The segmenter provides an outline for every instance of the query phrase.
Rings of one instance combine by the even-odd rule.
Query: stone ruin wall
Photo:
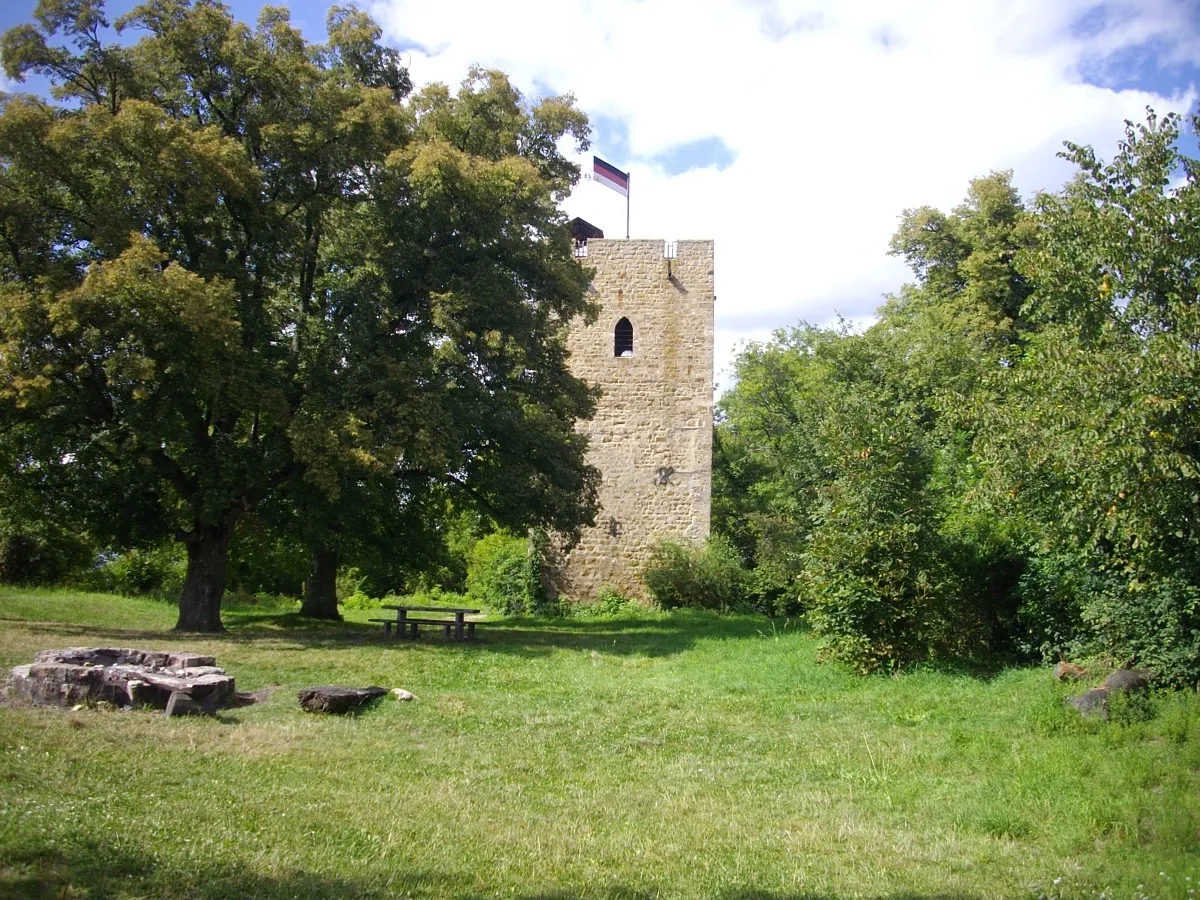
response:
[[[595,324],[575,326],[568,339],[572,372],[604,391],[593,419],[578,426],[590,438],[589,461],[602,472],[596,525],[583,530],[581,541],[555,567],[552,579],[556,592],[575,602],[592,603],[601,587],[609,583],[629,597],[648,596],[639,574],[659,539],[699,543],[708,538],[710,528],[714,320],[714,243],[710,240],[681,240],[676,243],[676,259],[665,260],[663,240],[591,240],[581,263],[595,270],[592,299],[600,304],[601,312]],[[633,325],[633,356],[615,357],[615,326],[624,316]]]

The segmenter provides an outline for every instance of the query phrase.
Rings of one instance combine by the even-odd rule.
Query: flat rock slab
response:
[[[211,695],[204,700],[198,701],[184,692],[172,692],[169,698],[164,711],[165,717],[192,716],[212,716],[216,714],[216,703]]]
[[[359,688],[331,685],[323,685],[303,689],[298,692],[299,701],[302,708],[309,712],[344,714],[359,711],[389,693],[385,688],[375,686]]]
[[[162,651],[149,651],[127,648],[100,648],[79,647],[39,651],[34,657],[34,663],[62,663],[86,666],[102,666],[125,665],[141,666],[152,669],[174,668],[178,669],[215,665],[215,657],[182,652]]]

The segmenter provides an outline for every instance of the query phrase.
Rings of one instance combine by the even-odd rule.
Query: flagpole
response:
[[[626,239],[630,239],[630,203],[631,181],[631,171],[626,175],[627,181],[626,200],[627,198],[627,216]]]

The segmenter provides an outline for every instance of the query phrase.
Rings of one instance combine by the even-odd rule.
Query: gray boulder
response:
[[[1119,669],[1110,674],[1101,685],[1077,696],[1067,698],[1065,703],[1076,708],[1083,716],[1093,716],[1107,720],[1109,713],[1109,696],[1125,692],[1136,692],[1144,690],[1149,686],[1150,676],[1148,672],[1137,670]]]
[[[305,711],[312,712],[343,714],[360,711],[387,694],[387,689],[375,686],[359,688],[331,685],[323,685],[303,689],[298,692],[300,705]]]

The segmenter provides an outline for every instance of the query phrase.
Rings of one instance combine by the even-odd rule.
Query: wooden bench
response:
[[[392,626],[406,626],[402,629],[397,627],[397,636],[404,636],[403,631],[411,639],[417,639],[420,625],[440,626],[443,630],[443,638],[449,641],[456,626],[455,620],[435,619],[419,619],[406,617],[402,623],[393,618],[370,618],[367,622],[376,623],[381,623],[385,637],[391,637]],[[475,623],[471,621],[464,621],[467,641],[475,638]]]
[[[393,626],[399,624],[395,618],[371,618],[366,620],[371,623],[382,623],[383,633],[385,637],[390,637],[392,628]]]
[[[440,626],[443,630],[443,638],[448,641],[455,626],[454,620],[434,619],[422,619],[406,617],[404,624],[407,626],[409,638],[414,640],[417,638],[420,625]]]
[[[396,610],[397,616],[394,620],[381,619],[372,619],[368,621],[382,623],[385,637],[390,636],[392,624],[397,627],[397,637],[406,637],[416,639],[421,625],[442,627],[444,638],[448,640],[453,636],[456,641],[474,640],[475,636],[475,623],[466,621],[466,616],[480,613],[480,609],[439,606],[413,606],[384,604],[382,608]],[[440,613],[444,616],[449,615],[454,618],[413,618],[408,614],[414,612]]]

